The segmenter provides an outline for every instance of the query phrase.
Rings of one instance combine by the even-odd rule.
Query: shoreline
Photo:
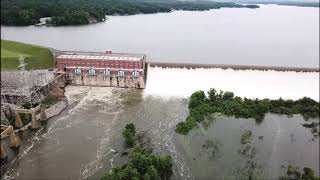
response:
[[[171,11],[161,11],[150,13],[145,13],[141,12],[132,14],[116,14],[118,13],[112,14],[105,14],[105,19],[100,20],[102,21],[97,20],[90,22],[86,24],[74,24],[58,25],[48,24],[44,23],[44,24],[39,23],[26,25],[13,25],[1,24],[1,26],[16,27],[27,27],[31,26],[40,27],[46,26],[44,27],[59,27],[78,26],[82,26],[100,23],[104,22],[108,20],[108,16],[112,17],[115,16],[127,16],[142,15],[146,15],[162,13],[171,13],[176,11],[180,11],[201,12],[206,11],[217,10],[227,8],[238,8],[253,9],[257,9],[261,8],[261,6],[275,5],[280,6],[297,7],[308,8],[320,8],[320,4],[316,2],[314,3],[310,3],[306,2],[302,3],[298,2],[288,3],[279,3],[271,1],[272,2],[260,2],[252,3],[238,2],[240,3],[235,2],[235,5],[242,6],[240,7],[232,7],[224,6],[217,8],[202,9],[192,10],[179,9],[179,8],[175,9],[171,9]]]

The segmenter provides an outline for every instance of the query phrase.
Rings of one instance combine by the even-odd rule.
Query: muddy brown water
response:
[[[29,136],[22,146],[18,156],[9,166],[8,170],[2,179],[98,179],[113,166],[120,165],[126,161],[126,157],[121,157],[124,147],[121,132],[126,123],[134,122],[138,131],[146,131],[146,135],[150,138],[155,152],[161,154],[169,154],[173,157],[174,165],[174,174],[172,179],[207,179],[211,177],[233,179],[247,177],[249,173],[258,178],[276,178],[284,173],[288,164],[293,164],[302,167],[307,166],[313,168],[319,176],[319,139],[315,137],[309,129],[303,127],[304,120],[299,114],[289,117],[281,115],[268,114],[263,122],[258,125],[251,119],[236,119],[232,117],[225,117],[220,115],[214,116],[209,126],[200,125],[197,129],[193,130],[186,136],[179,135],[174,132],[175,126],[178,122],[185,120],[188,113],[188,98],[145,94],[142,90],[98,87],[67,86],[66,95],[69,101],[69,107],[59,116],[50,120],[43,128]],[[246,129],[252,131],[252,139],[250,143],[255,149],[254,154],[244,155],[239,152],[244,148],[240,141],[241,135]],[[213,148],[203,148],[207,141],[211,142]],[[310,121],[319,121],[318,118]]]

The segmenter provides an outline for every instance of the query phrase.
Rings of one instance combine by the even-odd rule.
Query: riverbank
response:
[[[53,68],[54,64],[53,56],[52,55],[49,49],[44,47],[13,41],[5,40],[1,39],[1,70],[17,70],[19,63],[19,58],[22,57],[24,58],[24,62],[27,63],[26,69],[44,69]]]

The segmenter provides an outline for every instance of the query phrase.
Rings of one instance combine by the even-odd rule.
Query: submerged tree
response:
[[[294,166],[290,165],[289,165],[287,169],[286,176],[282,176],[278,179],[283,180],[320,180],[320,177],[317,177],[312,169],[308,167],[304,167],[303,169],[303,173],[302,174],[299,170],[299,167]]]
[[[126,125],[124,130],[123,130],[122,134],[125,140],[126,144],[128,147],[132,147],[134,144],[134,138],[136,131],[135,132],[135,127],[133,123],[130,123]]]

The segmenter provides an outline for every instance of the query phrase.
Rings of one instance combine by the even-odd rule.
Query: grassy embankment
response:
[[[18,42],[5,40],[1,40],[1,70],[16,70],[19,63],[19,57],[22,56],[24,57],[27,64],[26,68],[29,69],[44,69],[53,68],[54,64],[53,56],[52,56],[51,52],[47,48],[39,46],[22,43]]]

